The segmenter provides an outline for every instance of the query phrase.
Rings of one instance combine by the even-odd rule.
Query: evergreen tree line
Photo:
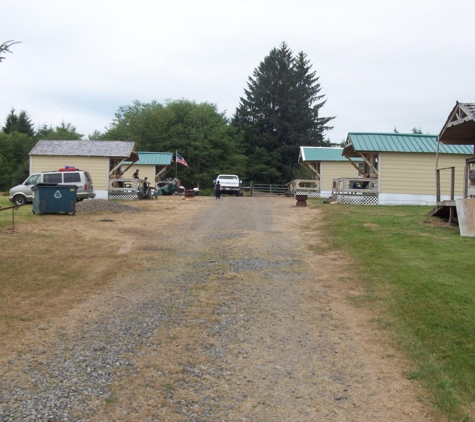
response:
[[[219,173],[238,174],[241,179],[258,183],[285,183],[296,177],[310,177],[304,168],[298,165],[299,146],[322,146],[331,144],[325,138],[326,131],[332,129],[328,124],[334,117],[322,117],[320,113],[325,101],[316,73],[303,52],[295,55],[284,42],[280,47],[272,50],[250,76],[239,105],[232,118],[228,119],[224,112],[219,112],[216,105],[185,100],[169,100],[162,104],[155,101],[148,103],[135,102],[119,108],[105,133],[96,132],[89,136],[89,140],[113,140],[134,141],[138,151],[179,152],[187,161],[189,168],[180,167],[179,177],[186,186],[211,187],[214,180]],[[53,128],[44,125],[36,130],[26,112],[22,111],[17,115],[13,109],[6,119],[0,138],[0,190],[5,190],[25,179],[28,174],[29,152],[39,139],[60,140],[84,139],[69,122]]]
[[[55,127],[43,125],[36,129],[26,111],[21,111],[18,115],[13,108],[5,119],[5,123],[0,132],[0,191],[6,191],[25,180],[29,174],[29,153],[39,139],[54,140],[78,140],[83,138],[82,134],[77,133],[76,128],[70,123],[63,122],[58,126]]]

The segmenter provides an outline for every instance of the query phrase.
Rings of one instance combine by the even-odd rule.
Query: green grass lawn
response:
[[[468,414],[475,415],[474,397],[475,391],[475,238],[460,237],[458,227],[448,227],[438,219],[426,216],[432,207],[408,206],[369,206],[327,205],[318,200],[308,201],[323,212],[325,225],[323,229],[331,241],[331,248],[344,251],[352,258],[354,274],[367,290],[359,305],[378,307],[382,315],[381,326],[391,331],[398,344],[414,362],[415,370],[405,375],[411,379],[418,379],[427,387],[433,398],[433,405],[444,412],[451,420],[471,420]]]
[[[15,205],[9,201],[7,196],[0,196],[0,207],[1,205],[0,214],[0,228],[11,228],[13,218],[18,222],[27,220],[33,218],[32,209],[32,205],[30,204],[20,207],[16,210],[8,209],[3,209]]]

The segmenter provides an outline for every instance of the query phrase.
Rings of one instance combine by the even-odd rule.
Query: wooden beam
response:
[[[158,177],[159,179],[160,177],[166,175],[171,169],[171,167],[170,166],[166,166],[162,168],[155,176],[156,182]]]
[[[362,153],[359,153],[359,154],[362,158],[365,163],[372,169],[374,173],[379,176],[378,168],[377,170],[375,166],[374,167],[374,162],[369,161]]]
[[[132,167],[134,163],[129,164],[126,168],[125,168],[123,172],[120,173],[123,174]]]
[[[306,163],[310,168],[317,176],[320,180],[321,177],[320,174],[317,169],[312,166],[313,165],[309,162],[306,162]],[[315,162],[315,167],[318,165]]]
[[[450,127],[464,123],[468,121],[473,120],[469,117],[464,117],[466,118],[460,118],[456,120],[449,122],[446,127]]]
[[[112,175],[114,171],[118,169],[126,160],[125,158],[123,159],[111,170],[109,174]],[[120,173],[120,174],[124,174],[122,173],[124,172]],[[131,166],[133,164],[132,162]]]
[[[352,164],[355,169],[359,172],[360,170],[359,166],[348,157],[349,162]]]

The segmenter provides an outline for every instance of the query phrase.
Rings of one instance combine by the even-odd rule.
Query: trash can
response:
[[[41,183],[32,187],[33,199],[32,211],[34,214],[39,213],[40,215],[46,213],[71,213],[74,215],[76,211],[77,193],[78,185],[64,185]]]

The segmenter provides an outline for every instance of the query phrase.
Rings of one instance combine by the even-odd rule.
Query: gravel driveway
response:
[[[428,411],[417,397],[417,388],[403,376],[405,363],[370,323],[371,312],[350,305],[346,298],[354,290],[344,283],[346,267],[337,255],[315,253],[310,249],[321,240],[312,222],[318,221],[318,210],[296,206],[293,198],[245,198],[223,197],[219,199],[200,197],[180,203],[180,211],[165,229],[153,231],[154,219],[162,219],[168,210],[141,212],[138,218],[147,221],[147,230],[140,228],[128,235],[138,256],[145,256],[142,272],[127,275],[70,312],[60,331],[38,333],[37,346],[13,357],[1,372],[0,421],[356,421],[432,421]],[[149,205],[160,207],[159,200]]]

